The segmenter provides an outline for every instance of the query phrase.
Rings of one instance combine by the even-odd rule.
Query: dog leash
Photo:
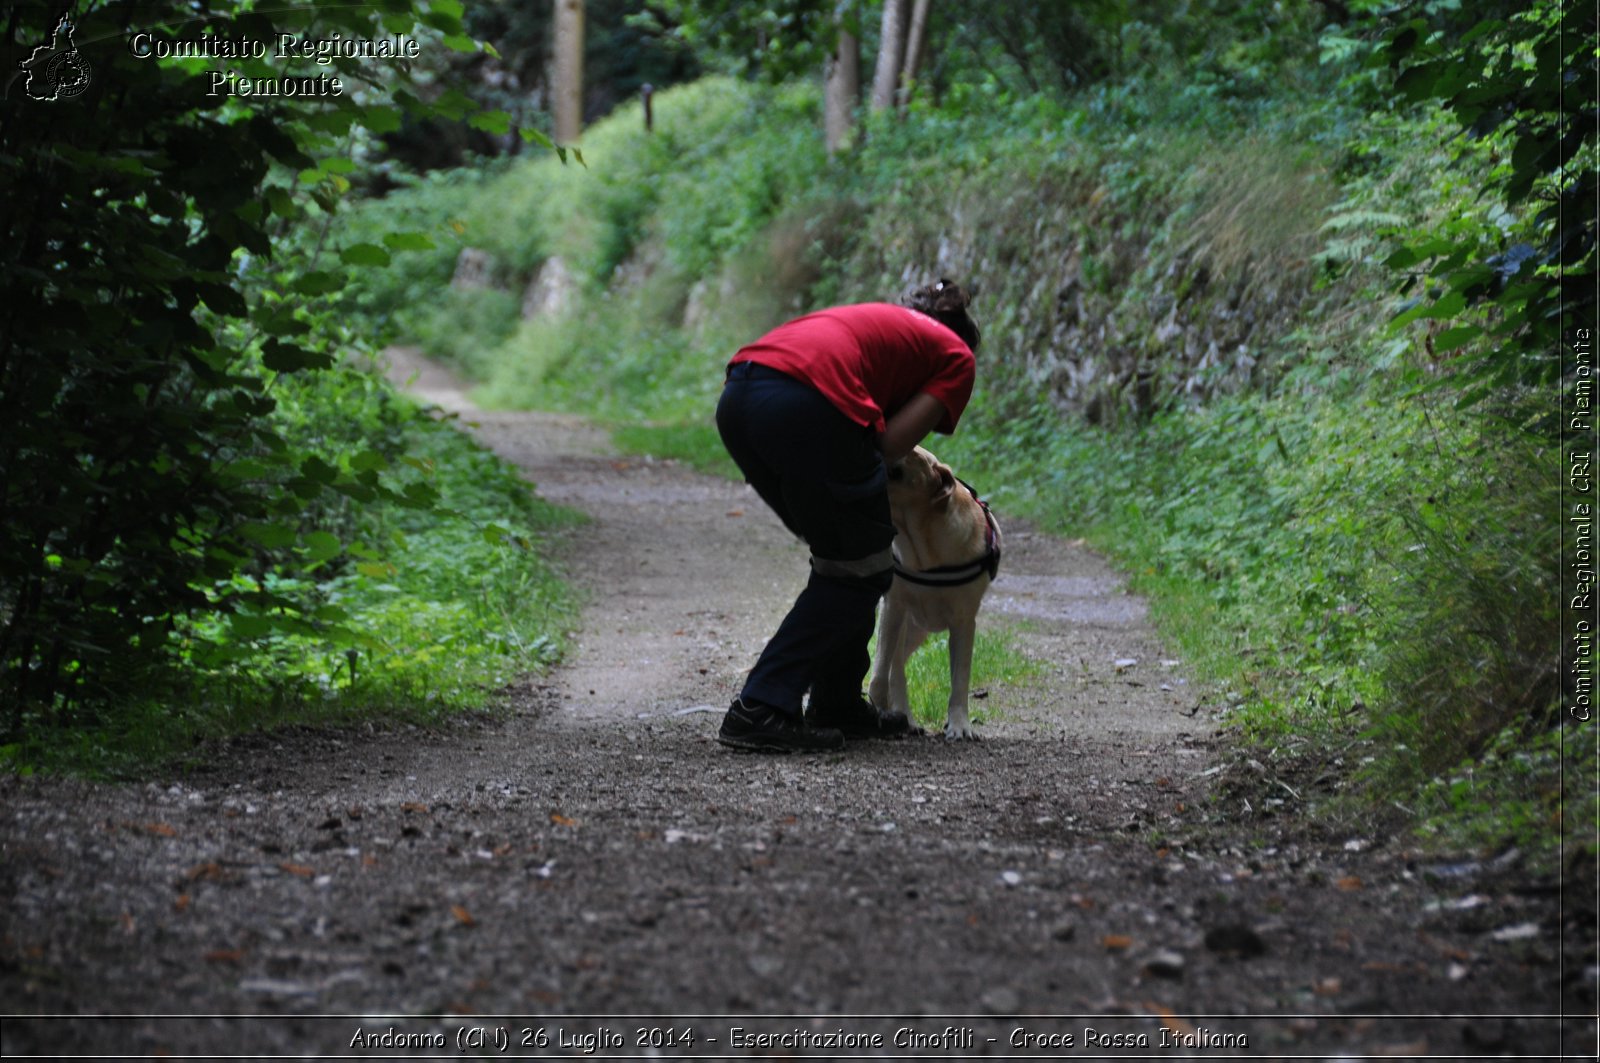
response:
[[[982,508],[986,523],[985,553],[973,562],[943,566],[916,572],[903,568],[897,556],[894,567],[895,577],[923,586],[957,586],[972,582],[987,572],[991,580],[997,576],[1000,564],[1001,554],[997,524],[988,504],[969,483],[957,477],[958,482]]]

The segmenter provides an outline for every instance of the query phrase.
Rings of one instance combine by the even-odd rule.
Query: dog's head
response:
[[[887,469],[891,507],[898,511],[944,508],[948,506],[957,482],[952,470],[940,461],[930,452],[919,446],[904,458]]]

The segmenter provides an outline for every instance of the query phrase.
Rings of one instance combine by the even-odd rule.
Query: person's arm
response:
[[[945,406],[938,400],[925,392],[919,392],[887,419],[885,431],[879,436],[878,444],[886,465],[891,465],[905,458],[946,416]]]

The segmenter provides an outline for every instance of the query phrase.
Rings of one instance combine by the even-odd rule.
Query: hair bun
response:
[[[932,317],[956,332],[971,349],[976,350],[981,337],[979,330],[968,313],[972,296],[958,284],[945,277],[913,290],[905,298],[904,305]]]

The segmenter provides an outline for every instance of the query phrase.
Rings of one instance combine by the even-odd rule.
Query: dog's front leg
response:
[[[968,710],[969,689],[975,638],[975,621],[951,626],[948,642],[951,682],[945,731],[946,738],[953,740],[976,740],[977,736],[970,726]]]

